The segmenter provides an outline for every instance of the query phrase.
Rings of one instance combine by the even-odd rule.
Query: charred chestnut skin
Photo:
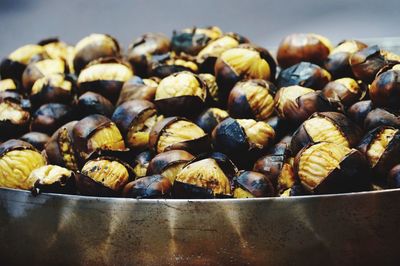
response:
[[[42,193],[47,193],[68,194],[75,194],[76,192],[75,177],[75,172],[71,171],[69,176],[67,175],[60,176],[60,178],[54,182],[50,184],[43,183],[41,179],[36,180],[33,185],[31,191],[34,196],[36,196]],[[45,166],[43,167],[48,167],[49,165]]]
[[[365,126],[364,125],[364,121],[368,114],[373,108],[373,106],[371,100],[365,100],[356,103],[350,106],[347,111],[347,116],[361,127]]]
[[[376,109],[371,110],[366,116],[364,120],[364,128],[367,132],[368,131],[380,126],[389,126],[397,128],[400,128],[400,118],[398,114],[385,109],[378,108],[374,108]]]
[[[144,80],[137,76],[134,76],[123,84],[117,103],[117,106],[120,105],[125,102],[131,100],[144,100],[153,101],[154,99],[157,87],[157,81],[151,82],[155,84],[146,84]]]
[[[284,137],[288,135],[290,135],[297,129],[296,124],[290,123],[288,123],[285,119],[281,118],[278,116],[273,116],[264,121],[266,122],[273,128],[276,134],[275,140],[279,141]]]
[[[198,67],[197,65],[190,56],[182,55],[177,55],[173,52],[169,52],[164,54],[153,56],[153,60],[151,66],[150,64],[149,76],[156,77],[162,79],[170,75],[183,71],[188,71],[194,73],[198,73]]]
[[[78,99],[77,106],[79,109],[79,113],[81,118],[94,114],[98,114],[103,115],[107,117],[111,117],[114,111],[114,107],[112,103],[106,98],[99,94],[89,91],[80,96]]]
[[[126,184],[123,190],[122,195],[123,197],[132,198],[150,199],[155,198],[169,198],[171,193],[172,185],[168,178],[166,178],[160,175],[152,175],[148,176],[142,177]]]
[[[347,108],[353,104],[363,99],[366,94],[366,87],[364,84],[356,82],[355,80],[351,79],[352,84],[358,86],[353,88],[348,87],[352,86],[340,80],[335,80],[328,83],[326,85],[322,90],[323,95],[328,99],[330,99],[333,101],[340,101],[341,104],[343,104],[344,108]]]
[[[23,99],[19,93],[8,91],[2,91],[0,94],[0,104],[4,104],[8,107],[5,108],[12,108],[13,110],[17,110],[22,113],[22,118],[14,121],[11,117],[7,119],[2,119],[0,122],[0,141],[5,140],[12,138],[18,137],[27,132],[29,128],[30,118],[31,120],[30,109],[30,104],[29,100]]]
[[[70,121],[74,120],[74,113],[71,107],[67,105],[56,103],[50,103],[41,106],[38,110],[34,113],[33,118],[31,125],[31,130],[40,132],[45,133],[49,135],[53,134],[59,127]]]
[[[168,167],[175,164],[188,162],[195,158],[193,155],[183,150],[173,150],[164,152],[158,154],[151,160],[147,169],[147,175],[151,175],[160,174]]]
[[[387,178],[388,184],[390,188],[400,188],[400,165],[399,164],[395,166],[390,170],[390,171]]]
[[[224,110],[216,108],[209,108],[204,111],[196,118],[195,123],[201,128],[208,134],[211,134],[214,128],[222,121],[230,115]]]
[[[46,144],[50,139],[49,135],[46,134],[41,132],[29,132],[20,137],[20,139],[24,141],[29,143],[34,146],[37,150],[42,151],[44,148]]]
[[[134,173],[136,177],[136,178],[143,177],[147,175],[147,170],[150,162],[154,157],[154,152],[150,150],[144,150],[146,151],[141,152],[135,156],[134,160],[132,165]]]
[[[252,171],[240,171],[237,177],[234,178],[234,187],[243,189],[251,194],[255,197],[273,197],[275,194],[275,190],[269,179],[264,175],[260,173]]]
[[[369,88],[369,95],[372,102],[375,106],[380,107],[395,108],[393,109],[399,110],[400,92],[400,70],[389,70],[376,77]]]

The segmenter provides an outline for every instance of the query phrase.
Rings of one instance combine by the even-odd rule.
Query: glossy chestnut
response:
[[[69,194],[73,194],[76,192],[75,181],[75,176],[74,172],[62,167],[55,165],[46,165],[33,170],[30,174],[28,179],[29,179],[32,185],[30,189],[34,196],[38,195],[41,193],[50,193]]]
[[[269,179],[264,175],[260,173],[251,171],[239,171],[238,176],[233,179],[234,186],[233,193],[233,198],[246,198],[267,197],[273,197],[275,194],[275,190]]]
[[[106,98],[100,94],[89,91],[80,96],[76,104],[79,109],[79,114],[81,118],[94,114],[98,114],[103,115],[107,117],[111,117],[114,111],[114,107],[112,103]]]
[[[339,100],[344,107],[347,108],[353,104],[363,99],[366,95],[367,90],[364,84],[360,83],[355,80],[351,78],[341,78],[330,82],[327,84],[325,86],[322,90],[323,95],[328,99],[332,99],[332,101]]]
[[[395,70],[391,69],[377,76],[369,87],[369,95],[372,102],[375,106],[380,107],[392,108],[396,110],[400,110],[399,102],[400,100],[400,70]]]
[[[171,193],[172,185],[168,178],[161,175],[152,175],[148,176],[142,177],[126,184],[123,190],[122,195],[123,197],[143,199],[150,198],[169,198]]]
[[[366,116],[364,120],[364,128],[367,132],[368,131],[380,126],[389,126],[397,128],[400,128],[400,118],[398,113],[392,112],[388,110],[379,108],[374,108],[376,109],[371,110]]]
[[[208,134],[212,134],[211,133],[216,126],[223,120],[229,116],[228,112],[224,110],[218,108],[212,107],[214,108],[209,108],[204,111],[196,118],[194,122]]]
[[[147,170],[150,162],[153,158],[154,156],[154,152],[150,150],[146,150],[142,152],[141,152],[134,157],[133,164],[132,163],[133,171],[134,173],[136,178],[138,178],[146,176]]]
[[[158,85],[158,81],[151,79],[142,79],[137,76],[133,76],[123,84],[117,103],[117,106],[127,101],[132,100],[142,100],[153,101],[155,96],[156,90]]]
[[[75,119],[75,115],[73,109],[69,106],[64,104],[56,103],[49,103],[41,106],[36,110],[32,117],[32,121],[30,127],[31,131],[36,131],[48,134],[49,135],[53,134],[59,127]]]
[[[30,132],[25,134],[18,139],[20,139],[31,144],[33,146],[38,150],[41,151],[43,150],[46,144],[50,139],[49,135],[46,134],[41,132]]]

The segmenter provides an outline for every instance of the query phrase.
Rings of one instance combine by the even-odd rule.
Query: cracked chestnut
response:
[[[368,131],[380,126],[391,126],[396,128],[400,128],[400,117],[398,113],[392,112],[388,110],[379,108],[374,108],[376,109],[371,110],[366,116],[364,120],[364,128],[367,132]]]
[[[54,103],[49,103],[41,106],[37,109],[33,115],[32,120],[30,127],[31,130],[45,133],[49,135],[53,134],[59,127],[73,120],[75,115],[72,107],[64,104]]]
[[[62,167],[55,165],[46,165],[33,170],[30,174],[28,178],[33,185],[31,191],[33,195],[37,195],[41,193],[51,193],[70,194],[74,194],[76,190],[75,183],[75,176],[74,172]]]
[[[395,70],[391,69],[378,75],[369,87],[369,95],[372,102],[375,106],[379,107],[383,107],[392,108],[396,110],[400,110],[399,104],[400,100],[400,70]]]
[[[114,107],[112,103],[106,98],[100,94],[89,91],[80,96],[78,99],[77,106],[79,109],[79,113],[80,117],[84,118],[85,117],[94,114],[98,114],[103,115],[107,117],[111,117],[114,111]]]
[[[149,198],[169,198],[171,193],[172,185],[169,179],[161,175],[152,175],[148,176],[142,177],[126,184],[123,190],[122,195],[123,197],[132,198],[140,198],[144,199]]]
[[[209,108],[204,111],[196,118],[195,123],[201,128],[208,134],[212,134],[211,133],[216,126],[223,120],[229,116],[228,112],[224,110],[217,108]]]
[[[133,165],[133,171],[136,177],[137,178],[146,176],[147,170],[150,162],[153,158],[154,156],[154,152],[150,150],[146,150],[136,155],[133,162],[132,167]]]
[[[158,86],[158,81],[153,79],[142,79],[137,76],[133,76],[123,84],[117,103],[117,106],[127,101],[134,100],[142,100],[153,101],[155,96],[156,90]]]
[[[29,143],[34,146],[37,150],[42,151],[44,148],[46,144],[50,139],[49,135],[46,134],[41,132],[30,132],[25,134],[18,139],[20,139],[24,141]]]
[[[267,197],[272,197],[276,194],[273,186],[268,178],[264,175],[260,173],[251,171],[240,171],[237,177],[234,177],[233,182],[234,183],[233,196],[235,198],[246,198]]]

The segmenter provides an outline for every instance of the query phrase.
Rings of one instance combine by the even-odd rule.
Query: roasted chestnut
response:
[[[369,112],[373,109],[372,102],[369,100],[365,100],[356,103],[349,107],[347,111],[347,116],[355,122],[360,126],[363,127],[364,123],[364,121]]]
[[[172,185],[168,178],[161,175],[152,175],[148,176],[142,177],[125,185],[122,194],[123,197],[136,198],[169,198],[170,196]]]
[[[144,77],[148,76],[150,71],[150,65],[152,62],[152,56],[155,55],[168,53],[170,49],[170,39],[163,34],[157,33],[146,33],[140,37],[135,40],[129,47],[127,54],[127,59],[131,65],[137,75]]]
[[[199,72],[198,71],[198,67],[193,58],[184,54],[177,55],[173,52],[169,52],[161,55],[153,56],[153,60],[150,66],[150,71],[149,75],[154,76],[160,78],[164,78],[172,74],[183,71],[187,71],[195,73]]]
[[[329,40],[325,37],[317,34],[310,33],[306,34],[302,33],[297,33],[286,36],[281,42],[278,48],[277,56],[277,60],[279,64],[282,68],[286,68],[296,64],[303,61],[310,62],[315,64],[322,65],[328,56],[333,47]]]
[[[233,198],[244,198],[265,197],[273,197],[275,194],[274,188],[270,181],[267,177],[260,173],[251,171],[240,171],[237,177],[234,178],[234,183]]]
[[[75,53],[75,48],[72,46],[70,46],[64,42],[59,40],[58,38],[50,38],[40,41],[38,44],[42,46],[51,59],[60,59],[65,60],[71,73],[73,72],[73,60]]]
[[[22,97],[19,94],[5,91],[0,96],[0,140],[6,140],[12,137],[19,137],[19,135],[24,133],[28,130],[30,119],[30,115],[29,108],[25,108]]]
[[[349,59],[351,55],[367,47],[367,45],[359,41],[355,40],[346,40],[339,43],[330,53],[324,64],[324,68],[328,70],[332,75],[334,79],[342,78],[347,77],[353,77],[353,73],[349,63]]]
[[[372,102],[375,106],[379,107],[383,107],[392,108],[396,110],[400,110],[400,104],[399,106],[400,98],[400,70],[389,70],[376,77],[369,88],[369,95]]]
[[[400,130],[389,126],[381,126],[368,132],[360,142],[358,149],[365,155],[368,160],[370,168],[378,175],[374,177],[377,180],[384,179],[388,173],[395,165],[400,163]]]
[[[45,145],[50,139],[50,138],[47,134],[39,132],[30,132],[25,134],[18,139],[20,139],[31,144],[33,146],[38,150],[41,151],[44,149]]]
[[[75,151],[75,145],[73,137],[73,129],[78,121],[72,121],[62,126],[52,135],[50,139],[45,146],[45,152],[47,159],[50,164],[58,165],[66,168],[73,171],[78,171],[78,160],[77,155]]]
[[[275,133],[275,140],[279,141],[283,138],[288,135],[290,135],[296,130],[298,125],[293,123],[289,123],[284,119],[278,116],[273,116],[264,121],[266,122],[274,129]]]
[[[73,120],[74,120],[74,113],[72,107],[64,104],[54,103],[48,103],[50,104],[45,104],[35,111],[30,127],[31,131],[36,131],[48,134],[49,135],[53,134],[59,127]]]
[[[135,175],[136,178],[142,177],[146,176],[146,173],[150,162],[153,158],[154,156],[154,152],[150,150],[146,150],[136,155],[134,159],[133,165],[133,171]]]
[[[33,170],[46,164],[45,158],[30,144],[21,140],[12,139],[0,144],[0,187],[25,189],[29,189],[33,186],[30,181],[29,176]]]
[[[315,64],[307,62],[301,62],[281,71],[278,76],[276,83],[279,88],[286,87],[294,85],[298,85],[318,90],[322,89],[331,79],[331,76],[328,71]]]
[[[100,58],[113,57],[120,57],[120,48],[117,40],[109,35],[101,34],[92,34],[78,41],[75,47],[75,55],[73,60],[74,70],[78,75],[84,67],[91,61],[96,60]]]
[[[204,111],[196,118],[195,123],[201,128],[208,134],[210,134],[217,125],[223,120],[229,116],[229,114],[224,110],[217,108],[209,108]]]
[[[129,165],[119,159],[107,157],[99,157],[95,159],[87,161],[80,172],[77,173],[76,178],[76,185],[81,195],[106,197],[109,196],[119,196],[121,193],[125,185],[133,179],[133,171]]]
[[[111,117],[113,113],[114,109],[114,107],[112,103],[106,98],[99,94],[89,91],[80,96],[78,99],[77,106],[79,109],[79,113],[81,118],[94,114],[98,114],[103,115],[107,117]]]
[[[191,55],[197,55],[201,49],[203,49],[209,42],[218,38],[223,34],[220,28],[213,26],[214,27],[203,28],[199,28],[195,27],[191,28],[187,28],[179,31],[174,31],[171,41],[171,49],[177,53],[185,53]]]
[[[157,111],[153,103],[143,100],[131,100],[133,101],[128,101],[117,107],[111,118],[113,122],[115,122],[125,139],[126,145],[131,148],[143,149],[148,147],[149,137],[150,132],[153,126],[159,121],[163,118],[157,115]]]
[[[134,76],[127,81],[126,81],[122,87],[117,104],[117,106],[127,101],[134,100],[142,100],[153,101],[155,96],[156,90],[159,83],[152,79],[142,79],[138,76]]]
[[[183,150],[171,150],[173,151],[168,151],[160,153],[153,158],[150,162],[147,169],[147,175],[152,175],[159,174],[169,179],[172,185],[175,180],[177,175],[185,165],[185,164],[194,159],[193,155]]]
[[[125,150],[125,146],[123,138],[117,126],[111,120],[106,117],[101,115],[96,114],[88,116],[80,121],[74,125],[73,132],[73,136],[75,147],[77,154],[82,161],[84,161],[89,158],[89,156],[98,150],[102,150],[121,151]]]
[[[242,118],[260,120],[266,120],[273,113],[274,109],[274,96],[277,90],[275,86],[270,82],[263,80],[256,79],[248,80],[236,83],[229,95],[228,102],[228,111],[230,116],[234,118]]]
[[[194,155],[209,151],[211,147],[208,135],[199,127],[191,121],[178,117],[169,117],[157,122],[153,127],[150,133],[149,143],[149,147],[157,153],[159,153],[171,150],[185,150]]]
[[[364,129],[368,131],[380,126],[391,126],[400,129],[400,117],[398,113],[394,113],[384,109],[378,108],[374,108],[376,109],[371,110],[366,116],[364,120]]]
[[[129,80],[133,75],[131,68],[127,65],[117,60],[111,59],[105,59],[93,62],[84,68],[80,73],[78,77],[77,83],[79,90],[80,94],[83,94],[84,92],[91,91],[98,93],[102,95],[108,99],[113,103],[117,101],[122,87],[125,81]]]
[[[366,90],[364,85],[351,78],[341,78],[330,82],[322,89],[322,93],[327,99],[338,100],[346,107],[348,107],[357,102],[363,99],[366,94]]]
[[[203,108],[205,104],[207,93],[206,87],[199,77],[190,72],[178,72],[167,77],[161,80],[157,88],[154,102],[161,113],[167,116],[173,116],[175,115],[187,117],[199,113]]]
[[[368,190],[371,182],[368,163],[362,153],[355,149],[351,149],[334,143],[326,142],[319,142],[321,143],[310,144],[302,149],[295,158],[294,165],[294,170],[302,185],[308,192],[315,194],[341,193]]]
[[[197,75],[203,82],[205,85],[207,89],[207,102],[212,106],[220,106],[221,104],[220,98],[220,93],[216,79],[214,75],[207,73],[201,73]]]
[[[400,188],[400,164],[394,166],[390,171],[387,178],[388,184],[390,188]]]
[[[236,167],[229,159],[226,155],[214,152],[210,154],[205,154],[194,159],[185,165],[178,174],[173,185],[173,196],[177,198],[201,198],[228,197],[232,194],[231,183],[237,172],[238,171]]]
[[[28,178],[33,185],[31,189],[33,195],[37,195],[41,193],[53,193],[68,194],[72,194],[76,191],[75,184],[75,176],[73,172],[65,168],[55,165],[46,165],[33,170],[30,174]]]
[[[16,82],[12,79],[2,79],[4,80],[0,80],[0,91],[18,91],[18,86]]]
[[[293,135],[291,141],[291,150],[293,154],[297,154],[303,147],[310,143],[325,142],[331,142],[349,148],[355,147],[359,142],[362,136],[362,130],[343,114],[335,112],[324,112],[320,113],[315,113],[305,121],[302,124]]]

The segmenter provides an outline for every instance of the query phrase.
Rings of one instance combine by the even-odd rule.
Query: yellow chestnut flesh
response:
[[[0,104],[0,121],[10,121],[14,124],[18,124],[26,120],[27,116],[26,117],[27,112],[22,109],[19,105],[11,102],[3,102],[1,103]]]
[[[204,101],[206,97],[206,90],[202,87],[197,79],[193,74],[184,72],[176,75],[171,75],[163,79],[158,86],[155,97],[156,100],[174,97],[183,96],[196,96]]]
[[[258,122],[254,120],[250,119],[237,119],[237,121],[244,130],[250,143],[260,148],[266,147],[273,140],[275,136],[275,133],[273,129],[270,125],[265,122],[260,121]]]
[[[112,123],[111,125],[103,128],[94,133],[93,136],[90,137],[88,145],[91,149],[96,150],[96,149],[115,150],[121,150],[125,149],[125,146],[123,138],[120,132],[116,126],[116,125]]]
[[[149,139],[149,134],[152,128],[156,123],[162,119],[162,117],[158,117],[155,110],[151,109],[153,110],[148,110],[143,113],[137,120],[135,120],[128,132],[127,137],[127,141],[131,147],[136,147],[143,148],[147,146]]]
[[[72,176],[72,171],[69,170],[65,168],[55,165],[46,165],[33,170],[29,176],[29,180],[32,185],[39,179],[41,183],[46,185],[50,185],[55,183],[59,181],[63,176],[68,177]]]
[[[8,58],[9,59],[20,63],[26,65],[28,64],[32,57],[36,55],[44,52],[44,48],[42,46],[38,45],[29,44],[21,47],[16,50],[9,55]]]
[[[254,196],[249,192],[239,187],[239,188],[234,189],[233,196],[235,198],[254,198]]]
[[[57,87],[67,91],[71,91],[72,87],[72,83],[64,78],[64,75],[57,73],[55,74],[51,74],[47,76],[41,78],[36,81],[35,82],[32,88],[31,94],[33,95],[39,93],[42,89],[44,86],[49,85],[53,87]]]
[[[243,82],[242,88],[245,92],[246,97],[249,104],[254,113],[256,120],[263,120],[269,117],[273,113],[274,109],[274,99],[271,94],[269,94],[268,90],[261,86],[255,85],[247,82]]]
[[[321,117],[314,117],[304,122],[304,127],[308,134],[311,138],[313,142],[319,142],[324,141],[333,143],[347,147],[349,147],[349,144],[347,140],[340,130],[337,127],[337,126],[328,119]]]
[[[367,151],[367,158],[369,162],[371,167],[373,167],[377,164],[379,160],[382,155],[398,130],[394,129],[384,129],[375,139],[370,145]]]
[[[92,65],[82,70],[78,78],[78,83],[88,82],[100,80],[105,80],[125,82],[133,76],[132,70],[128,67],[122,64],[114,63],[104,63],[102,64],[98,64]]]
[[[0,80],[0,91],[11,90],[15,90],[17,86],[16,86],[15,82],[11,79],[3,79],[5,80]]]

